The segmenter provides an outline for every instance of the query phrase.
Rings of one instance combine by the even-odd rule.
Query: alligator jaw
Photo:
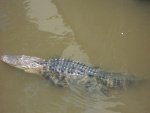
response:
[[[37,57],[28,56],[22,55],[18,56],[12,55],[3,55],[1,58],[1,60],[7,64],[11,65],[12,66],[20,69],[25,71],[26,72],[34,74],[41,74],[43,67],[43,65],[42,65],[45,60]]]

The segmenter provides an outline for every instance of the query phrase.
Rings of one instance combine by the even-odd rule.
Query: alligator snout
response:
[[[1,58],[2,61],[8,64],[14,64],[15,63],[13,57],[14,59],[13,55],[3,55]]]

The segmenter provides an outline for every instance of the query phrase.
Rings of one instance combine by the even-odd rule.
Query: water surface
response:
[[[145,76],[149,77],[150,73],[149,69],[150,67],[150,51],[149,53],[150,45],[150,0],[104,0],[106,1],[98,0],[62,0],[64,1],[56,0],[0,0],[0,55],[7,54],[11,54],[18,55],[22,54],[41,57],[47,59],[54,57],[59,57],[70,58],[93,66],[100,67],[106,70],[136,75],[137,76]],[[78,90],[73,87],[69,88],[59,88],[54,86],[40,76],[28,74],[4,64],[0,61],[0,113],[101,113],[150,113],[150,85],[149,81],[136,88],[123,93],[123,95],[116,97],[106,97],[100,94],[89,94]]]

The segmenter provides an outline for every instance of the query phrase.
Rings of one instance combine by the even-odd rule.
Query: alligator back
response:
[[[73,60],[67,59],[62,59],[54,58],[56,59],[52,59],[46,62],[48,63],[46,64],[50,71],[50,72],[53,71],[53,75],[55,73],[56,75],[56,72],[58,76],[59,76],[63,75],[67,80],[67,82],[76,82],[81,83],[87,86],[91,86],[91,84],[97,85],[101,85],[100,86],[112,89],[126,89],[129,87],[134,86],[142,80],[143,80],[142,77],[131,76],[127,75],[121,73],[107,72],[103,70],[91,67],[87,65]],[[60,77],[56,77],[58,78]]]

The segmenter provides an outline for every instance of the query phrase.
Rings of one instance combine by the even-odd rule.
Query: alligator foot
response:
[[[43,77],[47,78],[48,79],[55,85],[61,87],[67,87],[69,84],[66,79],[66,75],[62,74],[58,73],[60,72],[54,71],[50,71],[52,72],[48,72],[44,74],[43,73]]]

